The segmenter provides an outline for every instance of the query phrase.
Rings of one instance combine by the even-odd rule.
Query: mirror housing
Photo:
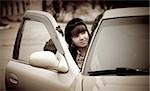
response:
[[[43,68],[47,69],[56,70],[59,72],[67,72],[68,71],[68,67],[65,61],[65,64],[64,62],[60,62],[63,60],[58,60],[58,59],[54,53],[49,51],[37,51],[39,52],[35,52],[30,55],[29,62],[30,65]]]

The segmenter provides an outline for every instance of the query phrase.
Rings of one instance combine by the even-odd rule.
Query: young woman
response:
[[[90,38],[91,38],[88,30],[86,25],[85,24],[82,19],[78,18],[73,18],[75,19],[70,20],[66,26],[65,31],[65,37],[67,44],[68,42],[69,48],[69,49],[73,57],[77,64],[80,69],[82,68],[83,62],[86,52],[87,51],[90,40]]]

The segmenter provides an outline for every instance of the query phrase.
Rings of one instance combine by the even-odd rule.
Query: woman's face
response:
[[[72,40],[75,45],[80,48],[86,47],[88,44],[89,40],[89,36],[85,26],[83,25],[79,25],[77,26],[71,31],[72,35]]]

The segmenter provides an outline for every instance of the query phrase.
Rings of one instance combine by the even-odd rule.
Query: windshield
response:
[[[148,69],[149,65],[149,31],[148,16],[144,16],[146,17],[135,17],[119,18],[103,20],[99,29],[98,30],[97,34],[94,41],[87,61],[88,66],[88,71],[92,71],[107,70],[119,68],[145,69]]]

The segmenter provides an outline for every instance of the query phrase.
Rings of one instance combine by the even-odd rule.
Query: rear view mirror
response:
[[[49,51],[37,51],[39,52],[35,52],[30,55],[30,60],[29,61],[30,65],[43,68],[49,69],[56,70],[60,72],[67,72],[68,71],[68,67],[63,63],[62,65],[61,61],[59,61],[54,53]]]

